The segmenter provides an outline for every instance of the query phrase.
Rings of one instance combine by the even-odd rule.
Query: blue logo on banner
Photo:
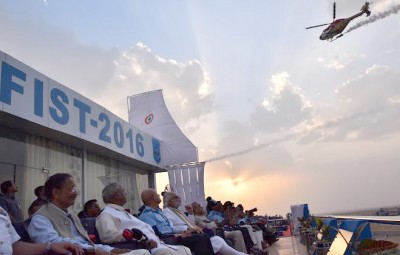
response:
[[[157,164],[159,164],[161,161],[161,156],[160,145],[160,141],[154,138],[152,138],[153,153],[153,157]]]

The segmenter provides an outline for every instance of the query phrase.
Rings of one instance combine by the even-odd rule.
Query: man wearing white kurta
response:
[[[104,188],[102,193],[104,202],[107,204],[101,214],[96,218],[96,228],[103,243],[112,243],[126,241],[122,234],[124,229],[129,229],[136,228],[142,231],[146,235],[149,240],[150,250],[151,254],[160,255],[190,255],[191,253],[187,247],[176,245],[168,245],[161,242],[150,225],[138,219],[124,210],[123,206],[126,202],[126,193],[122,187],[116,183],[111,183]]]
[[[164,208],[163,212],[168,219],[175,233],[179,233],[187,231],[202,231],[201,228],[197,227],[194,223],[193,208],[187,204],[186,209],[190,211],[189,218],[183,213],[178,210],[181,203],[180,197],[173,192],[165,192],[163,198]],[[217,236],[210,237],[210,240],[212,245],[215,253],[218,253],[224,255],[244,255],[244,253],[237,251],[229,246],[221,237]]]

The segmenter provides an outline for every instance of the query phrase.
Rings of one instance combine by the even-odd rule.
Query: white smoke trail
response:
[[[397,5],[392,7],[388,10],[377,14],[375,14],[368,19],[364,21],[359,22],[353,26],[348,29],[345,33],[351,32],[352,31],[358,28],[374,22],[378,20],[382,19],[392,14],[397,14],[400,9],[400,5]]]
[[[387,106],[374,109],[367,112],[361,112],[348,116],[328,121],[317,126],[308,131],[309,132],[332,128],[339,126],[348,122],[356,121],[363,118],[376,115],[386,111],[390,109],[400,109],[400,103],[399,105],[386,107]],[[294,138],[299,138],[305,134],[304,132],[293,132],[295,133],[288,134],[280,138],[275,139],[265,143],[261,143],[256,146],[250,147],[246,149],[233,153],[206,160],[203,162],[209,163],[243,155],[264,148],[290,140]]]
[[[267,143],[263,143],[256,146],[251,147],[241,151],[218,157],[211,159],[203,161],[207,163],[223,160],[224,159],[242,155],[257,150],[276,144],[290,139],[294,137],[300,135],[296,133],[297,134],[291,134],[271,141]]]

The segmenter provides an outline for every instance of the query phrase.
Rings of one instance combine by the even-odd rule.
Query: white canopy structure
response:
[[[193,144],[183,133],[174,120],[166,107],[162,93],[162,90],[156,90],[128,97],[128,102],[129,122],[134,126],[150,134],[164,142],[163,151],[160,153],[163,157],[164,167],[174,165],[198,161],[197,149]]]
[[[183,133],[174,120],[166,107],[162,93],[162,90],[156,90],[128,97],[128,102],[129,122],[134,126],[163,141],[163,146],[161,154],[163,158],[164,167],[168,170],[169,179],[171,190],[178,194],[181,198],[182,202],[182,207],[188,203],[197,202],[205,207],[204,178],[204,163],[199,163],[197,149],[193,144]]]

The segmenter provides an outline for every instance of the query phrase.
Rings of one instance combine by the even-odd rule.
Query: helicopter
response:
[[[372,4],[372,2],[366,2],[362,7],[359,13],[347,18],[335,20],[336,12],[336,2],[334,2],[333,7],[333,22],[314,26],[307,27],[306,29],[314,28],[322,26],[329,25],[326,29],[325,28],[319,38],[321,39],[319,40],[324,40],[333,41],[343,36],[342,32],[346,27],[349,23],[349,22],[365,13],[367,17],[370,16],[371,12],[369,9],[370,4]]]

